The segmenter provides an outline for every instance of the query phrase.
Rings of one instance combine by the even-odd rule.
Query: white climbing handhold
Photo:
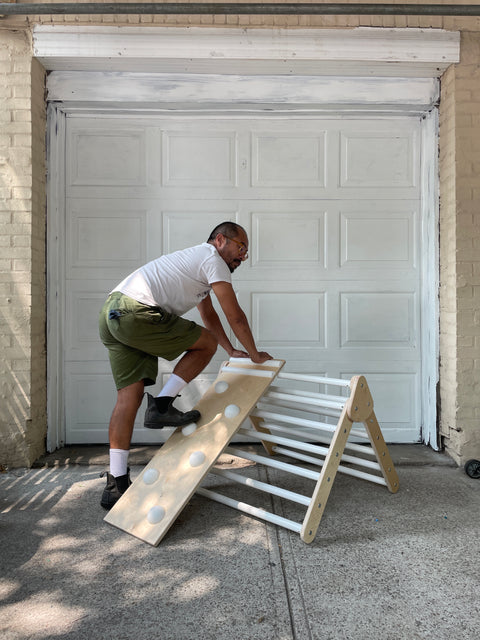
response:
[[[143,475],[143,480],[145,484],[150,485],[154,483],[158,478],[159,477],[159,473],[156,469],[152,468],[150,468],[145,471]]]
[[[224,413],[226,418],[233,418],[237,416],[240,412],[240,408],[236,405],[232,404],[227,406]]]
[[[195,432],[196,428],[196,424],[194,423],[190,423],[182,428],[182,433],[185,437],[186,436],[190,435]]]
[[[157,524],[164,518],[165,514],[165,509],[161,506],[153,506],[149,511],[147,515],[147,521],[151,524]]]
[[[191,454],[189,458],[189,462],[190,466],[195,467],[202,465],[205,460],[205,454],[201,451],[196,451]]]
[[[228,389],[229,385],[226,381],[220,381],[216,383],[215,388],[216,393],[220,394],[223,393]]]

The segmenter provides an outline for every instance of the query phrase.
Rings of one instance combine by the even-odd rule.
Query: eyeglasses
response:
[[[226,238],[232,241],[238,245],[239,249],[239,253],[243,260],[247,259],[248,255],[248,249],[246,245],[242,242],[230,237],[223,234]]]

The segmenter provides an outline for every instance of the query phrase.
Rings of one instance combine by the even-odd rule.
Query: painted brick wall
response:
[[[440,194],[440,281],[439,301],[440,317],[439,327],[440,331],[439,343],[440,353],[440,435],[449,437],[451,428],[456,428],[456,407],[457,383],[456,368],[457,334],[456,263],[456,138],[455,116],[456,97],[455,69],[452,65],[441,79],[441,97],[439,119],[440,125],[439,148]]]
[[[31,66],[31,117],[32,154],[31,249],[32,279],[31,284],[31,426],[29,432],[31,436],[31,448],[29,458],[37,459],[39,449],[44,450],[47,422],[46,405],[46,239],[46,112],[45,95],[45,71],[38,61],[33,60]]]
[[[451,263],[455,262],[455,273],[450,273],[449,287],[454,287],[456,302],[455,314],[456,332],[455,348],[456,358],[449,358],[456,365],[456,414],[447,422],[442,418],[442,432],[445,436],[445,445],[451,456],[459,463],[470,457],[480,458],[480,408],[478,403],[480,388],[480,189],[479,177],[480,173],[480,33],[463,32],[461,40],[461,62],[451,71],[454,78],[455,111],[453,115],[455,146],[453,152],[456,178],[454,185],[454,216],[449,215],[446,225],[449,230],[455,220],[455,230],[451,230],[455,240],[449,248],[447,260]]]
[[[45,393],[45,334],[44,275],[45,270],[44,249],[45,189],[42,183],[45,129],[43,113],[43,90],[39,90],[44,73],[35,61],[33,74],[29,32],[3,32],[0,44],[0,169],[0,242],[1,248],[0,271],[0,331],[2,350],[0,369],[0,431],[2,438],[0,465],[18,466],[31,464],[44,450],[45,430],[45,401],[38,402]],[[32,89],[37,95],[32,110]]]
[[[88,24],[129,25],[164,26],[197,26],[291,28],[300,28],[317,27],[340,28],[364,26],[370,27],[427,28],[438,28],[450,30],[461,30],[480,31],[480,18],[473,17],[409,16],[293,16],[205,15],[201,15],[104,15],[28,16],[9,17],[1,21],[3,25],[7,24],[28,26],[32,24]],[[437,4],[465,4],[464,0],[448,2],[440,0]],[[373,0],[377,4],[383,4],[385,0]],[[358,0],[346,0],[347,3],[354,3]],[[101,3],[109,0],[95,0]],[[287,2],[292,0],[276,0]]]

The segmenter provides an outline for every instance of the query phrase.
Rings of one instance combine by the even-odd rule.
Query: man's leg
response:
[[[187,384],[201,373],[211,360],[217,349],[218,344],[216,338],[207,330],[203,328],[199,339],[190,347],[175,367],[173,373],[182,378]]]
[[[134,422],[144,394],[144,381],[139,381],[119,390],[117,394],[117,401],[112,413],[109,426],[109,436],[110,448],[124,450],[129,449],[134,426]]]
[[[179,411],[172,406],[173,401],[183,388],[201,372],[211,360],[216,351],[218,344],[213,335],[207,330],[203,328],[200,337],[187,351],[175,367],[172,375],[162,389],[159,395],[154,399],[149,396],[149,405],[146,412],[145,423],[145,428],[161,428],[165,426],[180,426],[197,421],[200,417],[199,412],[194,410],[184,413]]]
[[[110,471],[107,475],[107,485],[102,495],[101,504],[105,509],[110,509],[131,484],[128,467],[128,456],[136,415],[144,394],[144,381],[139,381],[117,391],[117,401],[111,416],[109,427],[110,457]]]

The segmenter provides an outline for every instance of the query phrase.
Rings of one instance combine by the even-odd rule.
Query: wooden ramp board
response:
[[[105,521],[154,546],[158,545],[226,446],[284,365],[283,360],[270,360],[258,366],[247,359],[232,359],[223,365],[215,381],[195,407],[201,414],[201,418],[196,425],[176,429],[128,490],[107,514]]]

